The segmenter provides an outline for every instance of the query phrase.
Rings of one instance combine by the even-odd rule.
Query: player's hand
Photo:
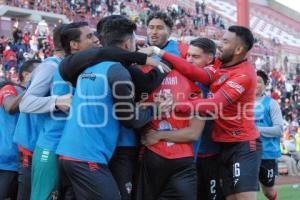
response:
[[[158,66],[157,67],[162,71],[167,73],[171,72],[172,69],[168,66],[165,64],[161,62],[160,62]]]
[[[157,94],[154,99],[154,103],[156,104],[158,109],[158,113],[159,115],[171,112],[173,110],[174,104],[174,99],[172,94],[168,93],[159,93],[161,94]]]
[[[147,57],[146,64],[145,66],[150,66],[148,65],[155,67],[156,67],[163,73],[169,73],[171,70],[171,68],[167,66],[167,65],[163,63],[158,61],[151,57]]]
[[[138,52],[146,54],[149,56],[150,56],[154,55],[154,51],[152,46],[144,48],[142,48],[138,50]]]
[[[72,94],[68,94],[61,96],[57,97],[56,101],[55,102],[55,107],[56,107],[60,110],[66,113],[69,112],[70,107],[72,99]]]
[[[142,143],[146,146],[152,145],[158,143],[160,141],[160,137],[159,136],[158,131],[156,131],[152,129],[151,129],[147,131],[145,135],[144,135],[142,139]]]

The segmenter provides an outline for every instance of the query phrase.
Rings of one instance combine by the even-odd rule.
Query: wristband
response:
[[[160,65],[157,66],[157,67],[161,73],[165,73],[162,66]]]
[[[157,55],[160,55],[161,49],[155,46],[151,47],[153,48],[153,53]]]

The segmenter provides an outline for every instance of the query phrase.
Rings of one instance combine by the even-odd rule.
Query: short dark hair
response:
[[[61,33],[63,26],[64,25],[58,25],[58,26],[54,28],[53,33],[53,38],[54,46],[56,51],[60,51],[63,50],[62,44],[61,41]]]
[[[81,31],[79,29],[82,27],[88,26],[88,23],[86,22],[73,22],[75,23],[65,24],[61,29],[61,44],[66,54],[71,54],[71,50],[70,43],[72,41],[79,41],[81,35]]]
[[[120,19],[124,17],[120,15],[111,15],[106,17],[105,17],[99,20],[99,22],[98,22],[96,27],[97,35],[97,36],[100,41],[101,42],[103,35],[103,28],[106,22],[110,21],[108,20]]]
[[[164,21],[165,25],[166,24],[171,30],[173,26],[173,22],[171,17],[167,14],[163,12],[155,12],[151,14],[148,18],[147,22],[147,26],[148,26],[151,20],[154,19],[159,19],[163,21]]]
[[[258,70],[257,72],[257,76],[260,76],[263,80],[264,84],[267,85],[269,79],[267,73],[266,72],[262,70]]]
[[[228,31],[233,32],[241,39],[245,46],[248,52],[253,46],[254,42],[254,38],[252,32],[247,27],[239,26],[230,26],[228,29]]]
[[[120,16],[120,17],[109,20],[103,25],[102,32],[103,34],[101,39],[102,41],[103,46],[116,46],[122,44],[125,40],[134,35],[134,31],[137,29],[136,24],[127,18],[122,16]]]
[[[207,38],[199,38],[192,40],[190,43],[190,45],[197,47],[201,49],[206,53],[208,54],[212,54],[214,57],[216,54],[216,46],[215,42]]]
[[[23,75],[22,74],[23,72],[27,72],[31,73],[35,68],[34,64],[38,64],[42,62],[39,60],[33,59],[31,60],[25,61],[21,66],[19,72],[18,76],[19,76],[20,81],[23,81],[24,79]]]

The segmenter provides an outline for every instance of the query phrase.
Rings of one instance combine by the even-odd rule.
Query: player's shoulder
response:
[[[15,85],[9,84],[4,85],[1,89],[0,87],[0,90],[1,92],[12,91],[16,91],[16,89],[17,89]]]

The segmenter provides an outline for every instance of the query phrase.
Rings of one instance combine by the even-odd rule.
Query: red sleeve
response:
[[[185,59],[174,56],[172,54],[165,52],[162,58],[171,63],[175,69],[192,81],[196,81],[200,82],[205,85],[209,85],[212,81],[212,76],[209,75],[210,72],[209,71],[198,67],[186,61]]]
[[[2,105],[5,98],[7,98],[9,96],[18,96],[18,93],[15,87],[11,85],[8,85],[4,86],[4,87],[0,89],[0,105]]]
[[[176,112],[188,113],[195,112],[213,112],[215,113],[222,109],[230,104],[225,96],[219,91],[216,93],[215,93],[213,98],[207,99],[197,99],[190,101],[182,103],[179,104],[181,105],[176,105],[175,108]]]
[[[188,50],[188,45],[182,42],[179,42],[178,45],[181,57],[185,59],[186,59]]]
[[[251,81],[250,77],[244,74],[240,74],[238,75],[228,79],[220,89],[219,91],[225,96],[229,103],[233,103],[241,97],[244,93],[251,85]]]

